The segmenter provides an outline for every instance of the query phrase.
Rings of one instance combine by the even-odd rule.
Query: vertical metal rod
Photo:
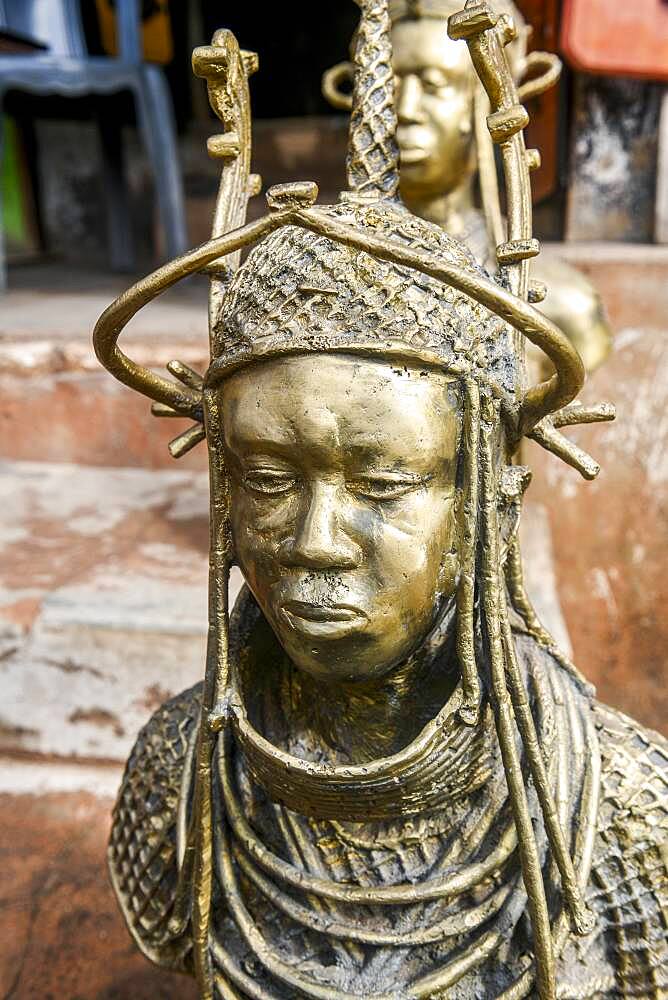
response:
[[[213,876],[212,760],[219,729],[226,721],[217,714],[229,681],[229,620],[228,597],[231,545],[229,521],[229,490],[222,451],[222,439],[219,398],[217,391],[207,390],[204,394],[204,413],[209,455],[210,506],[209,605],[209,618],[206,665],[197,756],[195,787],[195,808],[193,826],[195,841],[195,859],[193,876],[192,915],[195,969],[201,1000],[213,1000],[213,976],[209,943]]]
[[[457,594],[457,651],[462,677],[464,700],[460,713],[462,720],[468,724],[474,724],[478,721],[480,701],[480,682],[475,651],[475,636],[474,611],[477,543],[480,413],[480,396],[478,387],[473,379],[469,378],[465,380],[465,408],[462,447],[464,458],[464,468],[463,507],[461,519],[462,531],[462,545],[460,579]]]
[[[503,645],[501,628],[502,570],[500,562],[494,450],[494,433],[497,421],[491,421],[484,415],[481,431],[482,499],[482,564],[484,619],[490,656],[492,699],[498,736],[514,819],[517,828],[519,849],[523,877],[528,896],[528,905],[533,934],[537,993],[540,1000],[556,1000],[556,974],[553,942],[543,877],[515,736],[516,732],[511,702],[506,683]]]

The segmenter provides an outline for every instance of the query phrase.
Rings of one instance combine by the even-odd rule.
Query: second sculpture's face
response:
[[[421,644],[445,600],[454,592],[458,569],[456,470],[461,420],[456,385],[436,370],[373,361],[343,354],[314,354],[264,361],[230,376],[221,390],[226,454],[232,486],[231,511],[235,554],[252,592],[290,659],[303,670],[331,681],[382,677]]]
[[[450,193],[476,170],[473,128],[474,75],[467,46],[461,42],[448,39],[445,19],[423,18],[399,22],[392,31],[393,62],[397,83],[398,140],[400,152],[402,192],[410,199],[430,198]]]

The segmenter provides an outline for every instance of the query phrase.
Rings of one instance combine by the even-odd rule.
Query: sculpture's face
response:
[[[398,22],[392,30],[393,58],[397,84],[398,139],[400,154],[402,192],[411,200],[448,194],[476,170],[473,127],[474,74],[466,44],[448,39],[446,20],[431,18]]]
[[[406,658],[425,638],[443,601],[454,592],[458,569],[455,490],[456,469],[461,419],[455,384],[433,369],[401,367],[342,354],[315,354],[266,361],[231,375],[221,389],[226,451],[232,486],[232,527],[237,559],[253,593],[291,660],[304,671],[329,679],[363,679],[380,677]]]

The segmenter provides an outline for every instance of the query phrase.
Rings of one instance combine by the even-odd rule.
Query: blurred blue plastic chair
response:
[[[187,247],[183,193],[171,96],[162,70],[157,66],[144,63],[142,57],[139,0],[116,0],[118,57],[88,56],[81,17],[80,0],[0,0],[0,27],[16,38],[40,44],[45,48],[34,53],[0,54],[0,110],[7,90],[15,90],[40,95],[78,96],[115,94],[121,91],[130,91],[134,98],[138,125],[153,171],[160,219],[163,228],[165,249],[170,257],[180,255]],[[120,124],[101,111],[97,117],[101,142],[103,177],[106,193],[111,267],[115,270],[131,270],[134,265],[134,248],[128,198],[123,166],[123,154]],[[6,280],[0,205],[0,287],[4,287]]]

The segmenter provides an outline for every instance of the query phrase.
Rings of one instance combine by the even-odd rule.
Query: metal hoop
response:
[[[324,72],[322,77],[321,86],[323,96],[329,102],[331,106],[338,110],[350,111],[352,107],[352,94],[340,89],[340,84],[345,82],[351,85],[353,80],[354,72],[353,64],[347,60],[335,65]]]
[[[456,288],[492,311],[542,350],[553,363],[557,374],[525,391],[517,406],[517,436],[526,435],[545,416],[556,411],[575,398],[584,383],[584,367],[577,352],[560,329],[532,306],[489,279],[453,264],[443,262],[436,254],[401,245],[392,239],[379,236],[333,219],[317,208],[291,205],[197,248],[157,270],[129,289],[106,309],[96,324],[93,338],[97,356],[103,365],[122,382],[149,397],[201,420],[201,395],[192,390],[176,385],[131,360],[116,345],[125,326],[140,309],[178,281],[205,268],[208,264],[258,240],[284,225],[299,225],[350,247],[368,252],[393,263],[419,271]]]

